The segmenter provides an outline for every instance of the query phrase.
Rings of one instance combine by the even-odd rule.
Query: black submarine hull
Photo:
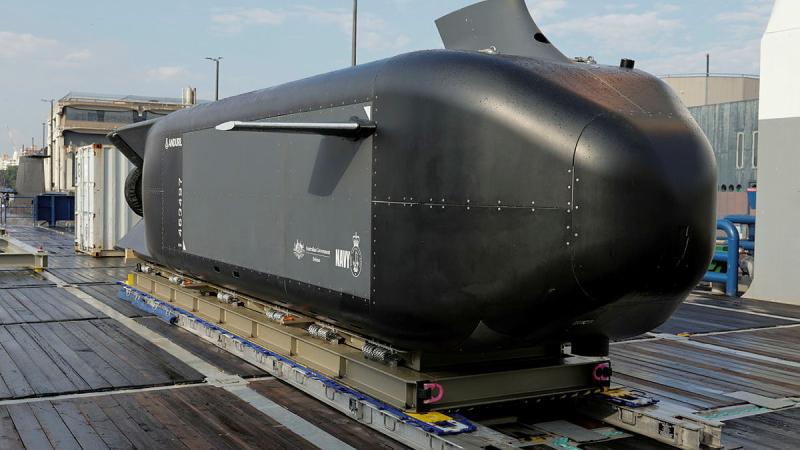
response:
[[[483,351],[570,341],[582,344],[629,337],[651,330],[667,319],[705,272],[713,250],[716,171],[712,149],[684,106],[659,79],[637,70],[462,51],[416,52],[182,110],[140,128],[143,215],[146,238],[145,258],[193,276],[244,293],[277,300],[402,349],[432,352]],[[214,127],[226,121],[327,122],[358,121],[375,125],[375,133],[360,138],[312,134],[221,131]],[[134,148],[136,125],[116,134]]]

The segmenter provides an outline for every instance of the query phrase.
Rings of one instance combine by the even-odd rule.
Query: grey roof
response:
[[[114,101],[162,103],[169,104],[182,104],[182,98],[166,97],[152,97],[136,95],[103,94],[83,92],[75,92],[71,91],[61,98],[62,101],[80,99],[95,100]]]
[[[760,79],[759,75],[752,74],[732,73],[711,73],[707,74],[703,72],[704,73],[687,73],[665,74],[658,75],[659,78],[700,78],[708,76],[714,78],[737,78]]]

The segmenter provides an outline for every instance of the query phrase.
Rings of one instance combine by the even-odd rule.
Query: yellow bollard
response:
[[[131,273],[132,274],[128,274],[126,284],[130,286],[134,286],[135,284],[135,275]]]

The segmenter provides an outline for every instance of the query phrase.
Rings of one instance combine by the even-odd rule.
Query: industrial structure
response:
[[[71,92],[53,103],[52,114],[48,121],[49,132],[47,158],[44,164],[45,189],[49,191],[75,191],[75,162],[74,151],[79,147],[95,144],[108,144],[106,134],[118,127],[164,116],[174,111],[194,105],[196,101],[196,91],[192,88],[185,88],[182,98],[168,98],[131,95],[109,95],[78,92]]]

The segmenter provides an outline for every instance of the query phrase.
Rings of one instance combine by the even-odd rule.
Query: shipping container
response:
[[[124,254],[121,250],[116,250],[115,245],[140,218],[127,205],[124,192],[125,180],[133,165],[114,146],[95,144],[78,148],[75,154],[76,162],[76,213],[75,222],[76,250],[95,256],[107,256]]]

